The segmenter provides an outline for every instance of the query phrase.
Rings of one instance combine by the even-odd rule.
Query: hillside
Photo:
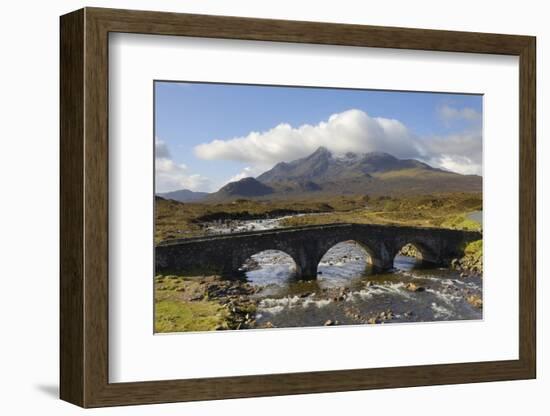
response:
[[[309,193],[313,192],[331,195],[338,194],[406,194],[440,192],[481,192],[482,177],[474,175],[463,175],[434,168],[425,163],[412,159],[399,159],[387,153],[376,152],[363,154],[351,153],[336,156],[322,146],[309,156],[287,163],[283,162],[276,165],[270,170],[258,176],[257,180],[273,188],[278,195],[287,195]]]
[[[205,198],[209,194],[205,192],[197,192],[185,189],[175,191],[171,192],[159,193],[157,195],[163,198],[177,201],[182,202],[194,202],[199,201]]]
[[[273,188],[253,178],[249,177],[235,182],[231,182],[221,188],[216,192],[208,195],[208,200],[218,200],[242,198],[259,197],[269,195],[274,192]]]

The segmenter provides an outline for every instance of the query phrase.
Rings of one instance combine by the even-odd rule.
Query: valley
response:
[[[333,223],[353,223],[420,226],[479,230],[479,223],[469,218],[467,213],[482,210],[481,193],[441,193],[417,196],[334,196],[327,198],[292,199],[271,201],[267,200],[238,199],[230,202],[210,203],[203,202],[187,203],[156,198],[155,205],[155,242],[159,242],[172,239],[196,237],[208,234],[208,230],[217,224],[226,225],[230,231],[232,225],[235,230],[241,226],[240,222],[251,220],[271,220],[282,217],[277,226],[315,225]]]
[[[482,318],[482,245],[480,240],[464,246],[464,255],[445,267],[434,267],[423,263],[419,249],[412,245],[404,246],[394,260],[392,269],[379,273],[371,267],[369,254],[354,241],[344,241],[330,249],[319,262],[317,279],[305,281],[296,278],[296,263],[283,251],[269,250],[254,254],[242,265],[240,275],[229,278],[218,275],[156,275],[155,280],[155,296],[156,332],[167,332],[333,325],[369,324],[477,319]],[[308,157],[287,163],[280,163],[257,177],[232,182],[209,194],[183,190],[155,196],[155,244],[188,238],[302,226],[333,224],[371,224],[441,228],[480,231],[482,206],[481,176],[463,175],[434,168],[417,160],[402,160],[385,153],[334,155],[322,147]]]

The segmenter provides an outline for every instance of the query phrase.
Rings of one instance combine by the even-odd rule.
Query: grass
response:
[[[215,275],[190,277],[186,276],[166,275],[157,275],[154,282],[155,286],[155,332],[174,332],[207,331],[227,329],[246,329],[253,326],[256,309],[256,301],[248,297],[256,291],[245,282],[224,280]]]
[[[449,228],[474,231],[479,231],[481,228],[480,224],[477,222],[468,218],[467,219],[467,214],[461,214],[459,215],[451,215],[441,223],[441,227],[445,228]]]
[[[174,300],[163,300],[155,303],[155,332],[159,333],[166,332],[201,331],[207,331],[214,330],[224,325],[225,321],[226,310],[217,303],[208,301],[202,301],[190,302]]]
[[[482,258],[483,252],[483,244],[482,240],[476,240],[466,245],[464,252],[465,256],[469,256],[470,257],[475,261],[476,261]]]
[[[218,303],[203,298],[196,300],[192,300],[202,293],[201,283],[198,279],[176,276],[156,276],[155,281],[155,333],[167,332],[200,331],[209,331],[226,326],[228,311]]]
[[[308,216],[289,218],[282,222],[284,226],[317,225],[327,223],[352,223],[419,226],[424,227],[435,227],[472,230],[480,230],[480,224],[466,217],[469,212],[481,209],[481,196],[465,194],[439,195],[428,197],[382,197],[369,200],[365,208],[342,212],[334,212],[319,216]]]
[[[331,223],[358,223],[419,226],[475,230],[480,230],[480,224],[467,218],[468,213],[482,209],[481,193],[457,193],[409,196],[377,196],[361,195],[339,196],[318,196],[307,199],[269,200],[260,200],[240,199],[232,202],[216,203],[181,203],[176,201],[156,199],[156,211],[155,242],[177,238],[185,238],[205,235],[201,223],[201,217],[221,213],[228,216],[249,215],[267,215],[271,212],[283,209],[324,214],[293,217],[282,221],[282,226],[317,225]]]
[[[465,248],[465,254],[476,255],[474,254],[480,253],[482,252],[483,244],[482,245],[482,240],[476,240],[476,241],[469,243]]]

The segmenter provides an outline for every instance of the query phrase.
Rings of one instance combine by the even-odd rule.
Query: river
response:
[[[482,298],[482,276],[465,275],[447,268],[426,267],[414,258],[400,255],[395,257],[393,271],[375,274],[368,263],[368,254],[353,241],[339,243],[327,252],[319,264],[317,279],[312,281],[299,281],[294,276],[295,266],[291,257],[280,251],[270,250],[255,254],[242,268],[247,280],[258,289],[255,295],[258,305],[255,321],[257,327],[301,327],[325,325],[344,325],[370,323],[420,322],[482,319],[482,310],[468,301]],[[239,231],[278,228],[281,218],[268,220],[232,221],[228,228]],[[222,223],[209,225],[212,233],[229,232]]]
[[[483,223],[483,211],[475,211],[468,214],[468,218],[479,223],[481,226]]]

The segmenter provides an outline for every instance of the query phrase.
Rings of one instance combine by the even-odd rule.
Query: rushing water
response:
[[[214,221],[205,223],[205,232],[208,234],[224,234],[236,232],[258,231],[279,228],[281,225],[281,221],[291,216],[284,216],[282,217],[268,219],[242,220]]]
[[[259,304],[256,320],[257,326],[292,327],[317,326],[336,322],[340,324],[360,324],[375,320],[379,322],[415,322],[482,319],[482,311],[466,301],[469,296],[482,296],[482,278],[478,276],[461,277],[458,272],[445,268],[428,268],[413,258],[399,255],[394,259],[394,270],[376,275],[368,263],[368,254],[354,241],[339,243],[326,253],[319,265],[317,279],[312,281],[300,281],[295,278],[295,264],[291,257],[280,251],[270,250],[255,254],[243,267],[247,280],[258,288],[257,297]],[[275,220],[264,220],[260,225],[275,228],[279,222]],[[254,220],[254,229],[260,229]]]
[[[282,221],[288,218],[295,217],[300,217],[305,215],[312,216],[318,216],[327,215],[327,213],[321,212],[322,213],[304,214],[300,214],[284,216],[273,218],[258,219],[250,220],[222,220],[207,222],[203,223],[204,231],[208,234],[225,234],[229,233],[268,230],[282,227]]]

